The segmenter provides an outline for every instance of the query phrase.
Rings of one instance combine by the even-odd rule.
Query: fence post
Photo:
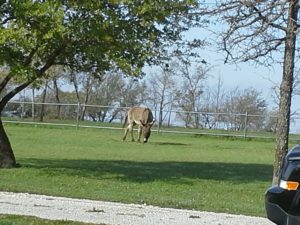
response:
[[[246,112],[245,116],[244,129],[244,139],[246,139],[247,135],[247,130],[248,116],[248,112]]]

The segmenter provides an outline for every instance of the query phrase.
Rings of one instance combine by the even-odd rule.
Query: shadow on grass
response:
[[[188,144],[181,143],[167,142],[152,142],[153,144],[154,145],[168,146],[166,145],[174,146],[187,146]]]
[[[227,181],[235,183],[249,183],[257,181],[269,181],[272,177],[272,165],[252,164],[201,162],[145,162],[123,161],[111,161],[89,160],[57,160],[35,159],[24,159],[21,163],[23,167],[45,170],[51,173],[63,174],[73,176],[79,176],[96,179],[115,179],[133,182],[150,182],[155,180],[159,180],[168,182],[185,183],[189,182],[188,179],[201,179],[221,181]]]

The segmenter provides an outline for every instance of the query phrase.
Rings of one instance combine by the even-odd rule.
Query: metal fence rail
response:
[[[103,105],[87,105],[79,103],[74,104],[62,103],[14,102],[8,103],[2,114],[3,122],[8,123],[16,123],[41,125],[64,126],[73,127],[77,129],[82,128],[113,129],[123,129],[121,124],[123,123],[128,107],[107,106]],[[266,115],[252,115],[247,113],[201,112],[194,112],[170,110],[162,112],[162,124],[157,121],[153,131],[158,132],[203,135],[226,137],[253,138],[274,139],[277,120],[277,117]],[[296,129],[299,127],[296,125],[300,123],[300,118],[294,116],[291,120],[291,125]],[[291,139],[296,141],[300,140],[300,135],[291,135]],[[155,118],[158,118],[159,112],[156,110],[152,110]]]

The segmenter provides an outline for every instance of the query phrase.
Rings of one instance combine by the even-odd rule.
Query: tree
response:
[[[55,94],[55,99],[58,104],[60,103],[59,94],[59,90],[57,82],[58,77],[59,77],[62,72],[62,68],[57,66],[52,66],[52,67],[48,69],[45,73],[45,79],[41,80],[38,81],[40,82],[36,82],[31,85],[31,88],[33,88],[33,92],[34,94],[34,89],[40,89],[43,85],[43,90],[41,96],[39,96],[40,98],[40,102],[42,103],[40,106],[39,117],[39,121],[43,122],[45,111],[46,106],[45,104],[49,90],[53,90]],[[60,105],[58,105],[57,108],[57,116],[55,117],[59,118],[60,112]],[[51,89],[50,85],[50,81],[52,81],[53,85],[53,89]],[[32,110],[33,116],[33,118],[35,118],[35,114],[34,110]],[[33,97],[33,103],[35,100],[33,95]]]
[[[203,98],[204,103],[202,109],[203,112],[214,112],[212,113],[204,113],[202,114],[203,122],[204,127],[210,129],[215,128],[219,125],[221,124],[217,123],[221,120],[220,114],[221,106],[224,105],[225,97],[226,96],[225,91],[223,86],[223,82],[219,73],[217,80],[217,84],[212,87],[207,86],[204,91],[204,95]]]
[[[78,120],[84,120],[87,108],[86,105],[88,104],[92,88],[92,83],[94,80],[92,75],[86,72],[87,73],[76,73],[72,70],[70,73],[70,78],[71,78],[70,82],[73,84],[76,95],[77,100],[77,104],[79,104],[79,108],[80,112],[78,112],[77,117]],[[79,91],[82,90],[81,92]]]
[[[158,111],[159,116],[158,117],[158,124],[160,128],[162,124],[164,119],[164,118],[163,111],[164,113],[166,107],[168,107],[172,108],[173,96],[173,94],[175,90],[175,79],[174,81],[175,75],[174,77],[175,71],[175,65],[171,64],[171,66],[168,65],[170,64],[166,64],[160,71],[159,69],[159,74],[152,74],[149,81],[150,85],[148,88],[148,95],[150,99],[150,100]]]
[[[280,88],[280,98],[278,118],[278,124],[276,134],[276,146],[273,177],[273,184],[278,183],[279,172],[284,158],[288,150],[289,129],[290,121],[290,112],[291,100],[294,76],[294,65],[296,49],[297,28],[299,27],[298,20],[299,0],[292,0],[270,1],[264,0],[260,1],[242,0],[238,1],[234,0],[224,0],[220,1],[216,1],[216,7],[212,9],[206,9],[206,14],[218,16],[217,24],[225,24],[225,31],[221,33],[220,49],[226,52],[225,62],[253,62],[267,66],[280,62],[283,66],[282,77]],[[281,57],[281,52],[285,53]],[[282,61],[277,59],[282,57]]]
[[[246,114],[253,115],[247,118],[247,124],[249,128],[262,128],[264,123],[264,118],[260,116],[266,114],[266,108],[267,106],[265,101],[262,97],[260,92],[259,92],[253,88],[244,89],[243,91],[238,88],[234,88],[227,96],[222,111],[233,115],[229,120],[234,128],[237,130],[241,130],[245,129],[245,118]],[[234,114],[243,114],[245,115],[239,116]]]
[[[180,75],[179,75],[182,80],[182,85],[179,91],[177,91],[175,100],[178,107],[182,110],[188,112],[193,112],[191,113],[187,113],[179,114],[184,120],[186,126],[192,126],[199,129],[200,123],[200,117],[198,113],[201,111],[201,97],[204,91],[203,82],[207,77],[210,68],[206,66],[200,64],[196,64],[194,68],[191,61],[188,56],[188,58],[181,58],[182,65],[179,70]]]
[[[41,101],[42,104],[40,110],[40,114],[39,121],[42,122],[43,122],[44,118],[45,110],[45,105],[47,93],[48,87],[48,81],[46,81],[44,85],[44,88],[42,92]]]
[[[278,110],[271,110],[273,111],[269,111],[267,117],[266,115],[265,121],[264,130],[268,132],[273,132],[275,133],[277,129],[277,120]]]
[[[41,80],[36,80],[39,82],[34,82],[31,86],[32,92],[33,98],[32,96],[32,101],[35,102],[37,96],[43,104],[45,101],[50,102],[54,102],[58,105],[56,105],[56,110],[50,110],[52,111],[51,115],[53,118],[60,119],[62,115],[61,114],[62,109],[61,100],[61,96],[60,96],[62,92],[61,88],[65,81],[63,80],[68,80],[70,79],[65,70],[63,66],[51,66],[46,72],[45,78]],[[47,87],[48,91],[45,97],[45,98],[44,102],[42,96],[37,95],[35,98],[35,90],[40,90],[42,86],[43,86]],[[33,106],[33,119],[35,119],[35,106]],[[45,83],[49,83],[46,86]],[[49,110],[49,107],[47,107],[47,110]]]
[[[54,93],[55,97],[55,100],[58,105],[57,104],[57,109],[56,118],[59,119],[60,119],[61,115],[61,106],[60,104],[61,102],[59,94],[61,92],[58,85],[58,79],[54,77],[52,80],[53,82],[53,90],[55,94]]]
[[[91,92],[91,103],[95,104],[96,105],[101,105],[106,107],[96,108],[94,112],[90,109],[89,112],[91,116],[92,114],[95,118],[98,117],[98,121],[104,122],[109,112],[115,108],[114,106],[118,104],[118,101],[121,95],[122,87],[124,82],[122,76],[115,71],[112,71],[107,73],[103,76],[101,80],[98,79],[91,83],[93,83],[93,84]],[[117,114],[113,112],[112,114]]]
[[[144,81],[133,78],[127,78],[126,80],[125,78],[123,85],[121,89],[121,94],[119,97],[119,106],[122,107],[131,107],[139,105],[144,104],[148,99],[146,92],[146,82]]]
[[[180,41],[182,32],[195,25],[199,24],[199,15],[191,14],[197,7],[197,0],[169,1],[147,1],[133,0],[123,1],[119,0],[113,1],[103,1],[87,0],[83,1],[53,0],[49,1],[39,0],[26,0],[22,1],[14,0],[2,0],[0,6],[0,66],[9,68],[9,73],[0,80],[0,94],[11,81],[19,83],[15,88],[0,99],[0,113],[8,102],[18,93],[38,79],[42,79],[49,68],[55,65],[60,65],[76,72],[88,72],[92,74],[100,74],[114,66],[132,76],[139,76],[145,63],[158,63],[162,56],[160,50]],[[17,165],[12,148],[0,119],[0,167],[13,167]]]

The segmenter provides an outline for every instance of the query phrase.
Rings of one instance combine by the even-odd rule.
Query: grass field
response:
[[[7,215],[0,215],[0,225],[41,225],[91,225],[93,224],[81,223],[70,221],[54,221],[41,219],[34,217],[15,216]]]
[[[240,139],[216,138],[191,135],[173,134],[152,134],[149,143],[143,144],[120,141],[124,131],[118,130],[88,129],[59,128],[24,125],[16,125],[8,124],[6,128],[14,150],[17,160],[21,167],[14,169],[0,169],[0,190],[5,191],[26,192],[60,196],[94,199],[130,203],[143,203],[165,207],[181,208],[249,215],[264,216],[264,192],[271,183],[274,152],[274,143],[267,141],[247,141]]]

